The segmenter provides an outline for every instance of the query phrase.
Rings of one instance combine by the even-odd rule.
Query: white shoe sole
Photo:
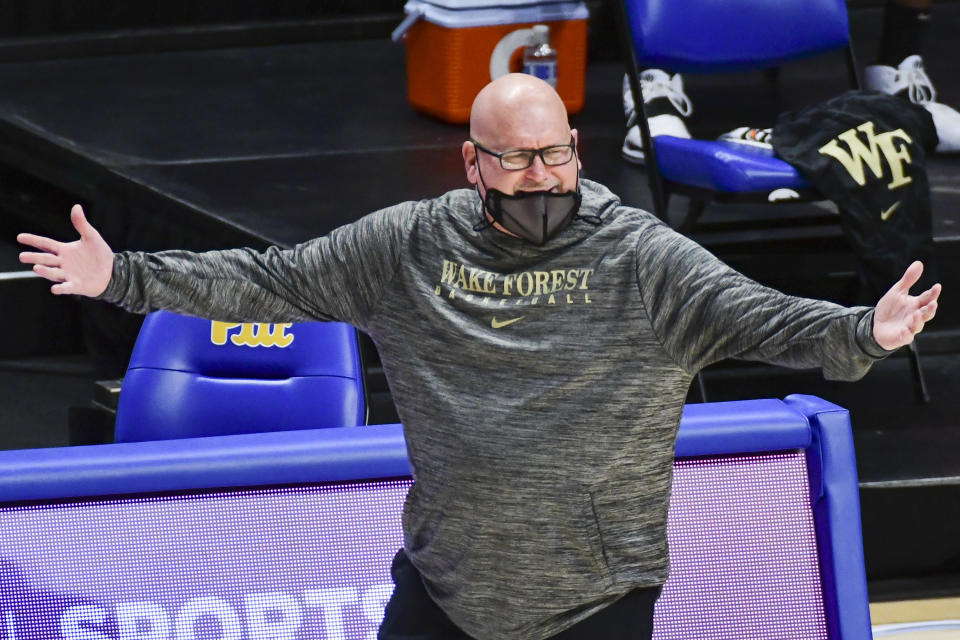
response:
[[[645,165],[645,155],[643,149],[637,149],[634,145],[628,144],[626,140],[622,146],[621,153],[622,157],[629,162],[639,165]]]

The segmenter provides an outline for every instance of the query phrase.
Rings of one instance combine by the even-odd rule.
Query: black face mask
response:
[[[493,219],[508,231],[538,246],[542,246],[569,225],[581,205],[581,195],[575,191],[558,193],[548,192],[526,192],[510,195],[494,189],[487,189],[485,207]]]
[[[485,207],[494,221],[513,234],[537,246],[541,246],[561,232],[573,220],[581,205],[581,195],[578,190],[559,193],[547,192],[522,192],[513,196],[495,189],[487,188],[480,173],[478,160],[478,174],[481,182],[486,190]],[[579,167],[575,184],[579,185]]]

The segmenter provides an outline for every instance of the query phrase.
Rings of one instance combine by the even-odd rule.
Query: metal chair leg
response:
[[[914,389],[916,398],[919,403],[925,404],[929,404],[931,400],[925,379],[921,364],[919,351],[915,340],[908,345],[908,354],[914,378]]]
[[[696,378],[698,386],[698,390],[702,401],[704,403],[708,402],[706,388],[702,372],[698,372]]]
[[[695,230],[697,223],[704,212],[708,202],[703,200],[691,198],[688,204],[688,209],[685,217],[681,223],[677,226],[677,231],[684,234],[690,234]]]

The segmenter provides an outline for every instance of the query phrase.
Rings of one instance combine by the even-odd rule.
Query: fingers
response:
[[[923,330],[924,322],[921,311],[912,314],[908,322],[908,327],[911,333],[915,335]]]
[[[56,267],[60,267],[62,264],[62,259],[59,255],[51,253],[21,252],[19,255],[19,262],[26,264],[35,264]]]
[[[942,289],[943,288],[938,282],[929,289],[916,297],[917,310],[914,315],[918,315],[924,323],[930,321],[935,315],[938,305],[938,298]]]
[[[76,204],[72,207],[70,215],[71,221],[75,229],[82,238],[87,238],[95,231],[89,223],[86,218],[83,209],[81,205]]]
[[[58,295],[66,295],[74,293],[75,289],[74,283],[70,282],[65,282],[53,285],[50,289],[53,294]]]
[[[937,283],[917,297],[917,305],[923,306],[937,300],[943,287],[938,283]]]
[[[935,301],[919,309],[910,316],[907,321],[907,328],[911,335],[911,337],[921,332],[924,328],[926,323],[930,321],[935,316],[937,308],[937,303]]]
[[[67,278],[63,270],[57,267],[51,267],[37,264],[33,268],[34,272],[46,279],[56,282],[64,282]]]
[[[907,292],[919,279],[923,272],[923,263],[919,261],[914,261],[906,270],[900,280],[894,286],[902,291]]]
[[[64,243],[59,242],[47,237],[26,233],[22,233],[17,236],[17,242],[45,251],[56,254],[60,251]],[[78,204],[71,209],[71,221],[74,227],[83,239],[99,238],[99,234],[88,222],[81,206]]]
[[[26,233],[22,233],[17,236],[17,242],[54,254],[58,254],[63,244],[47,237]]]
[[[935,317],[938,307],[937,298],[941,290],[941,286],[937,284],[913,300],[927,299],[926,304],[918,305],[903,315],[900,320],[896,322],[896,338],[888,344],[883,345],[886,349],[896,348],[910,344],[916,335],[923,331],[925,324]]]

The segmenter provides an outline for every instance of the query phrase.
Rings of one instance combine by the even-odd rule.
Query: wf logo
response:
[[[291,323],[276,324],[256,323],[229,323],[217,321],[211,321],[211,342],[216,345],[225,345],[229,336],[230,341],[236,346],[263,347],[275,347],[284,348],[289,346],[294,340],[294,335],[286,333],[287,329],[291,327]]]
[[[911,137],[902,129],[876,134],[874,122],[865,122],[857,127],[843,132],[836,138],[818,149],[820,154],[831,156],[839,161],[859,186],[865,186],[867,167],[877,179],[882,178],[883,174],[882,159],[886,161],[891,170],[892,180],[887,186],[890,191],[912,182],[912,178],[905,175],[905,165],[911,164],[911,156],[906,145],[912,142]],[[847,150],[840,146],[840,142],[845,143]],[[866,138],[866,143],[861,139]]]

